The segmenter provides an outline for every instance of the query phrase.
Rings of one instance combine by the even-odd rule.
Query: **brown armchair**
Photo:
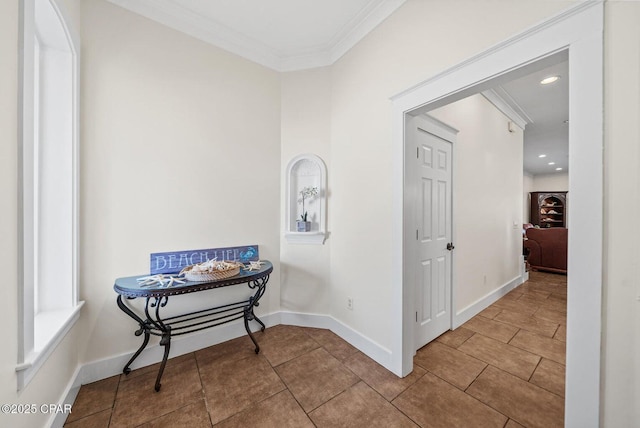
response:
[[[564,228],[546,228],[542,229],[534,228],[526,229],[527,240],[524,241],[525,248],[529,251],[527,262],[530,266],[532,270],[541,270],[562,273],[567,273],[567,255],[568,229]]]

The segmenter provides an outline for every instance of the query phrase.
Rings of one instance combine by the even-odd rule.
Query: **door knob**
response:
[[[451,242],[449,243],[447,243],[446,249],[450,251],[452,251],[455,247]]]

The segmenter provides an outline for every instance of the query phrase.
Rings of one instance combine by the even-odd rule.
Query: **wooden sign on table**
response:
[[[158,253],[150,253],[150,274],[172,274],[179,273],[184,267],[214,259],[220,261],[235,261],[243,263],[259,260],[258,244],[249,246],[231,247],[209,249],[192,250]]]

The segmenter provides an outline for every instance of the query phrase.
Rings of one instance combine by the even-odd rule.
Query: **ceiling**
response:
[[[278,71],[290,71],[331,65],[359,41],[403,4],[405,0],[170,0],[108,0],[110,2],[243,57]],[[519,119],[515,122],[525,127],[524,171],[532,175],[568,172],[568,89],[568,64],[566,60],[550,66],[534,67],[532,73],[498,85],[491,90],[492,100],[497,100]],[[540,86],[540,80],[550,75],[562,76],[555,84]]]
[[[569,103],[569,87],[568,62],[566,59],[561,62],[536,71],[493,88],[494,93],[512,108],[525,122],[524,141],[524,171],[532,175],[563,173],[568,173]],[[541,80],[550,76],[560,76],[558,80],[552,84],[542,85]]]

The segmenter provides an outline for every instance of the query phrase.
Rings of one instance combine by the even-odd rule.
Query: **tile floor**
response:
[[[566,317],[566,276],[531,271],[529,280],[456,330],[448,332],[418,351],[414,359],[414,371],[404,379],[398,378],[328,330],[279,325],[257,334],[262,350],[257,356],[247,336],[168,360],[159,394],[152,391],[158,365],[137,369],[127,376],[117,376],[82,386],[65,427],[274,427],[487,427],[563,427]]]

